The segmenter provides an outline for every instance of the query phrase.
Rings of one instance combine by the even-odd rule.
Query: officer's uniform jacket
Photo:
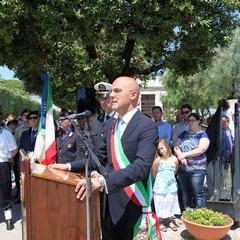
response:
[[[57,163],[69,163],[75,161],[80,160],[84,158],[83,143],[80,137],[76,132],[72,131],[71,131],[64,136],[63,136],[61,130],[57,135]]]

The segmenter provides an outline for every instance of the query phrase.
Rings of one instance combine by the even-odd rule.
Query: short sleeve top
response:
[[[187,131],[182,132],[179,136],[180,140],[181,138],[180,148],[182,152],[188,152],[198,147],[201,139],[204,138],[208,138],[208,137],[207,133],[201,130],[194,134],[192,134]],[[193,171],[202,170],[206,170],[206,166],[207,158],[206,153],[203,153],[198,156],[192,157],[188,157],[186,158],[187,162],[186,171],[190,171],[189,172]]]

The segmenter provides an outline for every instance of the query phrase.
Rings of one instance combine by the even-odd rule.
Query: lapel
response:
[[[31,132],[32,128],[31,127],[26,131],[28,131],[27,134],[27,141],[31,147],[32,144],[31,141]]]
[[[104,118],[105,114],[104,112],[102,113],[97,116],[97,118],[98,122],[103,123],[104,122]]]
[[[104,128],[104,115],[106,114],[103,113],[99,115],[98,114],[97,121],[97,130],[98,128],[99,135],[103,133],[105,131]]]
[[[138,126],[142,115],[139,109],[134,115],[128,124],[121,138],[121,142],[124,150],[124,144],[129,137],[132,133]],[[111,141],[112,133],[113,123],[114,123],[116,119],[114,118],[112,118],[108,121],[111,121],[110,124],[111,127],[107,133],[107,139],[110,139],[107,141],[109,141],[107,145],[108,147],[107,151],[110,155],[111,157]],[[113,158],[109,157],[109,163],[112,164],[112,159]]]
[[[128,124],[121,138],[122,146],[128,138],[132,133],[137,126],[139,125],[139,121],[141,117],[141,112],[138,110],[133,116],[129,123]]]

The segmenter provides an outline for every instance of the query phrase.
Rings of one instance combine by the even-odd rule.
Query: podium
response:
[[[76,183],[74,179],[84,177],[83,175],[59,170],[49,168],[46,166],[39,164],[30,164],[30,158],[21,150],[21,156],[20,160],[21,168],[21,188],[22,210],[22,240],[87,240],[86,203],[87,202],[76,199],[75,189]],[[99,193],[94,191],[89,201],[90,209],[90,235],[92,240],[100,240],[100,224]]]

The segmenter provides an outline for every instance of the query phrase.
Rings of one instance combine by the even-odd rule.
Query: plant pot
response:
[[[182,217],[181,219],[182,219],[188,231],[195,239],[196,240],[219,240],[223,238],[227,233],[231,227],[234,223],[232,219],[230,223],[224,226],[211,226],[198,224],[187,220]]]

